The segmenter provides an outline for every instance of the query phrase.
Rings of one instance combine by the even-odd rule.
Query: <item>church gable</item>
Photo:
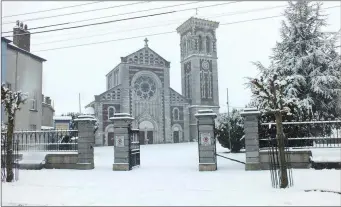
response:
[[[174,90],[175,89],[170,88],[170,100],[171,104],[189,104],[188,100],[183,96]]]
[[[140,65],[144,65],[162,67],[170,67],[170,62],[169,62],[163,58],[158,54],[148,47],[147,40],[146,41],[145,39],[146,43],[145,47],[125,57],[122,57],[121,60],[123,63],[127,63]]]
[[[121,98],[121,90],[120,85],[119,85],[115,87],[95,97],[96,101],[111,101],[120,100]]]

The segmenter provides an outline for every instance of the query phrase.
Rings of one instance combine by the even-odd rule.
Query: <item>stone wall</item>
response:
[[[302,150],[300,151],[294,151],[286,152],[286,156],[287,154],[289,158],[288,161],[290,162],[290,166],[294,169],[307,169],[311,168],[311,161],[310,157],[312,156],[312,152],[309,150]],[[269,154],[268,150],[262,150],[259,152],[259,156],[260,166],[261,170],[269,170],[270,168],[269,158]]]
[[[47,154],[45,158],[45,163],[44,168],[49,169],[78,169],[77,160],[78,162],[78,154],[76,153],[74,154]]]

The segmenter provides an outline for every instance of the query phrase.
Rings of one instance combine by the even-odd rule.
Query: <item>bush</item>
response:
[[[219,120],[220,123],[218,125],[215,130],[216,136],[219,142],[222,146],[222,147],[227,148],[233,153],[239,152],[241,149],[245,147],[245,142],[243,138],[244,134],[244,122],[242,117],[241,116],[239,111],[235,109],[233,109],[229,120],[231,128],[230,132],[231,138],[231,144],[232,146],[230,148],[230,142],[228,130],[228,119],[227,115],[222,116]]]

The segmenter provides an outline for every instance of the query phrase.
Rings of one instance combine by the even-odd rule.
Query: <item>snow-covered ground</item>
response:
[[[341,162],[341,148],[317,148],[315,149],[311,149],[312,153],[312,160],[315,162]]]
[[[197,143],[181,143],[183,144],[149,145],[141,147],[141,166],[129,172],[122,172],[112,171],[113,157],[113,147],[95,147],[95,170],[41,170],[37,171],[29,170],[20,170],[19,182],[2,184],[2,205],[107,205],[146,205],[150,206],[161,205],[270,205],[310,205],[314,206],[323,205],[341,205],[341,195],[333,193],[319,192],[305,192],[303,190],[316,189],[340,191],[340,170],[293,170],[294,187],[282,190],[271,188],[270,171],[244,171],[244,165],[218,157],[218,171],[212,172],[198,172],[198,154]],[[245,153],[231,154],[224,155],[241,161],[245,161]],[[219,147],[218,152],[227,151]]]

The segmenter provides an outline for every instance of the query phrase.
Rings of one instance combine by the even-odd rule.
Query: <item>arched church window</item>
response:
[[[211,41],[209,36],[206,36],[206,52],[209,53],[211,52]]]
[[[111,105],[108,109],[108,120],[112,117],[113,117],[115,112],[115,108],[112,106]]]
[[[189,39],[187,41],[187,51],[189,52],[191,49],[191,43]]]
[[[150,54],[150,64],[154,64],[154,58],[153,54]]]
[[[111,100],[111,94],[109,92],[107,95],[107,100]]]
[[[116,99],[116,92],[114,90],[112,93],[112,99]]]
[[[140,53],[139,56],[139,63],[142,64],[143,64],[143,53]]]
[[[203,46],[202,37],[200,34],[198,40],[199,47],[199,51],[202,51],[203,50]]]
[[[186,41],[184,40],[183,39],[182,44],[183,55],[186,55],[187,54],[186,45]]]
[[[178,108],[174,108],[173,111],[173,120],[179,120],[180,118],[179,109]]]
[[[164,66],[164,62],[162,61],[160,61],[160,65],[163,66]]]
[[[134,56],[134,62],[137,63],[138,61],[138,57],[136,56]]]

